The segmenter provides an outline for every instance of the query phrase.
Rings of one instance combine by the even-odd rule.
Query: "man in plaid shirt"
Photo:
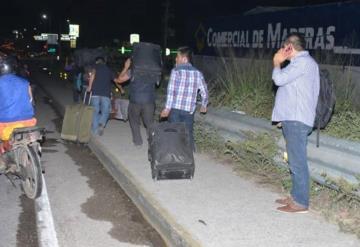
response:
[[[180,47],[178,51],[176,59],[176,67],[172,70],[167,91],[167,98],[165,108],[161,113],[162,118],[168,118],[169,122],[184,122],[189,131],[190,137],[190,142],[194,150],[193,126],[194,120],[194,114],[196,107],[197,94],[200,93],[202,99],[200,111],[202,113],[207,113],[208,95],[207,85],[201,72],[194,67],[190,63],[192,56],[192,52],[190,48],[186,47]]]

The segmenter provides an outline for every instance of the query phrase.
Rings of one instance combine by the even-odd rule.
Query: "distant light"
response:
[[[79,36],[79,32],[80,26],[77,24],[69,24],[69,35],[72,36],[76,37],[77,39]]]
[[[48,53],[55,53],[56,52],[56,48],[52,47],[50,48],[48,48]]]
[[[29,50],[30,46],[29,45],[26,46]]]
[[[68,22],[66,23],[70,23],[70,20],[69,19],[65,20]]]
[[[130,49],[126,49],[124,46],[119,49],[117,50],[122,54],[124,54],[128,52],[132,52],[132,50]]]
[[[49,69],[45,67],[44,68],[43,66],[43,70],[46,71]]]
[[[25,33],[27,30],[26,28],[23,29]]]
[[[132,45],[134,43],[139,43],[140,41],[140,35],[138,34],[130,34],[130,44]]]
[[[56,60],[57,59],[58,62],[60,60],[60,56],[57,56]]]
[[[38,29],[35,27],[32,29],[35,31]]]
[[[166,56],[168,56],[172,53],[171,52],[169,48],[166,48],[166,53],[165,51]]]
[[[42,18],[45,19],[49,18],[48,17],[46,14],[42,14]]]

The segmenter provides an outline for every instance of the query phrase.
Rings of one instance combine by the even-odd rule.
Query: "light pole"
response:
[[[51,31],[51,18],[48,14],[44,13],[41,15],[41,19],[45,21],[43,22],[47,22],[47,27],[48,25],[47,29],[49,29],[46,31],[50,33]]]

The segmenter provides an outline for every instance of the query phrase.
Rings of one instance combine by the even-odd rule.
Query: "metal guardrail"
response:
[[[359,184],[358,176],[360,175],[360,143],[356,142],[339,139],[320,134],[320,147],[316,147],[316,135],[315,130],[309,138],[308,151],[309,168],[311,175],[314,180],[324,184],[325,180],[324,174],[331,178],[337,179],[341,178],[352,184]],[[251,131],[257,133],[262,133],[272,131],[278,132],[281,137],[277,144],[281,150],[285,150],[285,142],[279,130],[268,121],[261,119],[251,117],[247,115],[220,109],[222,110],[209,109],[209,113],[204,116],[196,115],[196,121],[202,121],[206,124],[217,129],[219,134],[227,140],[236,141],[242,141],[245,137],[245,132]],[[360,195],[360,192],[355,194]]]

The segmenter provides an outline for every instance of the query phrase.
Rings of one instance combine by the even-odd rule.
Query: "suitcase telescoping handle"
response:
[[[92,91],[89,92],[85,90],[83,101],[83,104],[87,104],[85,103],[87,95],[89,94],[88,106],[89,105],[90,105],[92,95]]]

